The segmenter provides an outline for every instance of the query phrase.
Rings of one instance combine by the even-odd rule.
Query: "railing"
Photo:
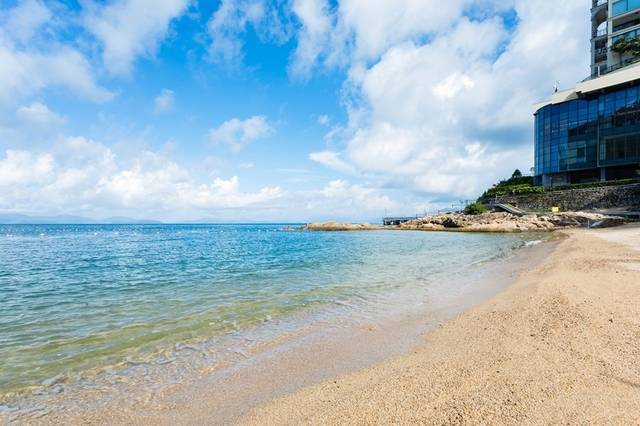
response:
[[[621,62],[617,64],[603,69],[601,68],[599,69],[599,73],[595,73],[581,81],[584,82],[595,79],[613,72],[634,64],[640,62],[640,57],[636,58],[631,58],[627,60]]]
[[[607,54],[610,49],[606,47],[604,47],[602,48],[596,49],[595,48],[594,53],[597,57],[597,55]]]
[[[614,27],[613,28],[612,33],[616,33],[638,25],[640,24],[640,19],[635,19],[637,20],[630,21],[626,23],[618,25]]]
[[[593,38],[601,37],[606,36],[608,32],[607,28],[603,28],[593,32]]]

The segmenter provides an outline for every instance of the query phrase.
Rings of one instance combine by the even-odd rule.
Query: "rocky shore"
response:
[[[353,231],[376,230],[409,230],[432,231],[477,232],[513,233],[519,232],[552,231],[562,229],[583,227],[598,228],[617,226],[625,223],[623,218],[587,212],[569,212],[553,214],[532,214],[521,217],[507,213],[499,213],[494,212],[478,215],[468,215],[461,213],[450,213],[424,217],[403,224],[399,226],[390,226],[384,227],[376,225],[362,224],[342,224],[334,222],[319,223],[306,225],[301,229],[311,231]]]

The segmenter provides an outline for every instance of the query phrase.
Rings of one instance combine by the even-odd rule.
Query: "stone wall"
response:
[[[563,211],[579,211],[595,209],[608,209],[622,207],[633,207],[640,210],[640,184],[626,185],[547,192],[539,194],[515,195],[508,195],[497,198],[497,202],[510,204],[525,210],[547,211],[554,207],[558,207]]]

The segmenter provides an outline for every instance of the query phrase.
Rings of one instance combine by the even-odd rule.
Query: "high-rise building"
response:
[[[632,178],[640,178],[640,0],[592,0],[591,18],[592,22],[591,47],[591,75],[573,89],[554,93],[551,99],[535,106],[535,181],[548,186]]]
[[[616,51],[616,43],[620,43],[620,40],[631,40],[640,35],[640,0],[592,0],[591,20],[592,26],[591,78],[596,78],[632,63],[637,59],[630,50],[625,52],[624,50]]]

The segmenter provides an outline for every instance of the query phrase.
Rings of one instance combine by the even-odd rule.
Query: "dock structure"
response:
[[[383,218],[383,225],[386,226],[397,226],[402,224],[416,219],[416,217],[387,217]]]
[[[522,217],[526,215],[526,212],[523,211],[509,204],[503,203],[496,203],[492,206],[494,210],[503,211],[504,211],[513,215]]]

